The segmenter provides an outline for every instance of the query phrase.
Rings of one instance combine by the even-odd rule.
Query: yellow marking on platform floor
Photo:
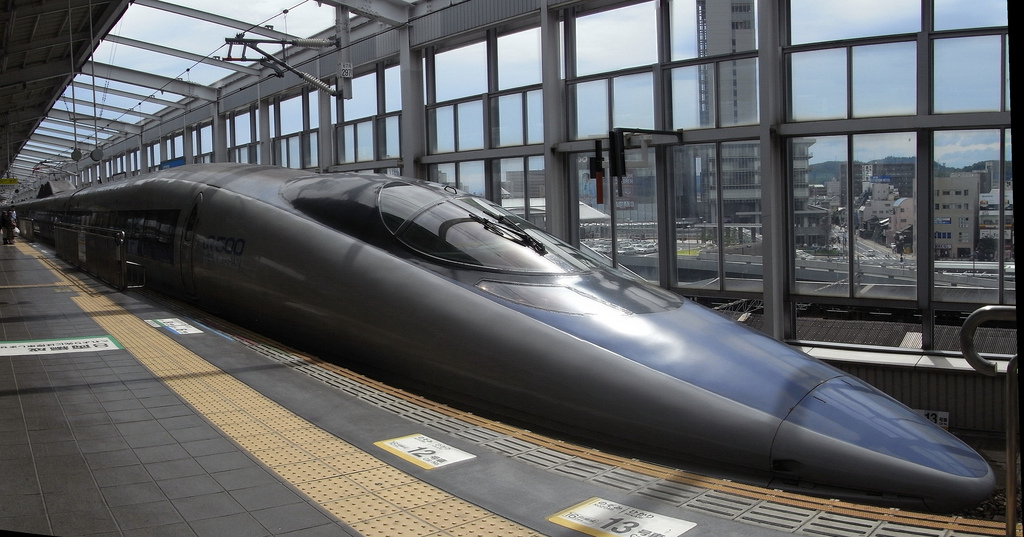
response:
[[[79,293],[72,300],[146,367],[211,422],[254,457],[336,517],[364,535],[393,537],[410,535],[423,536],[543,536],[538,533],[451,495],[395,468],[310,423],[204,360],[102,295],[94,292]],[[73,276],[59,274],[69,285],[84,288]]]

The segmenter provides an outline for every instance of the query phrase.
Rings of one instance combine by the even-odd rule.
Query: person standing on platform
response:
[[[16,213],[13,208],[9,211],[5,209],[0,215],[0,225],[2,225],[3,244],[14,244],[14,234],[17,223],[16,222]]]

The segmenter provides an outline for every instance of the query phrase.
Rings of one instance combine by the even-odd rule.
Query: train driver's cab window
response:
[[[418,185],[395,183],[382,189],[380,197],[381,214],[386,226],[406,246],[424,255],[450,262],[503,271],[539,273],[560,273],[589,271],[595,266],[594,262],[531,224],[484,199],[465,195],[446,195]]]

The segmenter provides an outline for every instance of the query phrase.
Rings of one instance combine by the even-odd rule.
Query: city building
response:
[[[936,191],[934,197],[935,250],[933,255],[935,259],[973,259],[979,230],[978,221],[980,193],[983,172],[956,172],[947,177],[936,177],[935,183]]]

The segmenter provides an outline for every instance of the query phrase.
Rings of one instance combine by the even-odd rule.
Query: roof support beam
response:
[[[12,54],[46,49],[58,45],[66,45],[70,41],[74,42],[87,41],[91,36],[86,32],[77,32],[69,37],[67,34],[54,37],[34,39],[30,42],[21,44],[17,44],[9,46],[6,51],[9,55]],[[20,9],[18,14],[20,15]]]
[[[261,72],[257,69],[236,63],[224,61],[207,56],[203,56],[185,51],[123,37],[112,35],[108,35],[105,39],[106,42],[116,43],[189,60],[235,71],[241,73],[254,76],[259,76]]]
[[[16,4],[16,16],[21,19],[57,13],[59,14],[66,13],[69,9],[88,8],[93,4],[88,0],[69,0],[65,2],[25,2],[24,5]],[[125,5],[129,0],[125,0]]]
[[[65,97],[61,97],[58,102],[68,103],[77,106],[91,108],[95,111],[97,109],[110,111],[126,115],[130,115],[151,120],[159,120],[159,116],[148,114],[135,110],[126,109],[102,103],[96,103],[79,99],[72,99]]]
[[[52,116],[47,117],[40,123],[40,127],[37,128],[37,132],[49,132],[55,134],[73,137],[76,128],[78,128],[78,124],[67,120],[56,118]],[[99,126],[98,131],[111,136],[124,135],[125,133],[116,129]],[[43,125],[55,126],[53,127],[62,126],[66,128],[64,130],[54,129],[46,129]],[[97,130],[94,124],[91,129],[95,131]]]
[[[97,123],[102,124],[101,128],[114,128],[126,135],[141,134],[142,130],[141,126],[122,122],[78,114],[73,117],[69,112],[53,108],[47,117],[60,120],[68,121],[80,126],[79,128],[85,132],[91,132],[96,130],[93,125]]]
[[[26,148],[30,147],[33,142],[59,147],[70,147],[78,146],[83,149],[95,147],[96,144],[90,141],[76,142],[73,140],[38,134],[40,133],[36,133],[27,141]]]
[[[33,159],[39,159],[39,161],[50,160],[64,160],[64,156],[53,153],[47,153],[27,148],[19,153],[19,157],[14,161],[16,162],[20,161],[33,166]]]
[[[216,100],[218,92],[210,87],[125,68],[96,62],[89,62],[81,71],[95,73],[95,76],[105,79],[119,81],[156,90],[192,97],[212,102]]]
[[[69,71],[68,66],[55,62],[51,62],[27,68],[13,70],[8,73],[4,73],[4,77],[0,83],[0,88],[8,87],[22,84],[33,83],[53,78],[67,77]]]
[[[129,98],[136,99],[142,103],[149,103],[159,106],[180,109],[184,109],[187,107],[186,103],[173,102],[168,100],[159,99],[152,96],[111,88],[96,88],[97,93],[101,95],[106,94]],[[95,86],[79,83],[73,83],[74,87],[84,91],[92,92]]]
[[[11,165],[11,172],[14,174],[21,173],[25,175],[31,175],[42,171],[38,169],[39,164],[29,164],[28,162],[20,160],[14,160]]]
[[[409,21],[409,4],[400,0],[319,0],[323,4],[336,7],[345,7],[356,13],[375,20],[381,21],[393,26],[401,26]]]
[[[237,29],[247,33],[252,33],[275,39],[284,40],[292,38],[284,33],[258,26],[198,10],[168,3],[160,0],[135,0],[134,4],[161,10]]]
[[[36,122],[46,117],[46,108],[39,106],[32,107],[23,109],[12,112],[3,117],[6,124],[11,125],[26,122]]]
[[[33,137],[40,135],[46,135],[52,138],[56,138],[64,140],[65,142],[69,142],[73,141],[73,132],[48,128],[41,126],[36,128],[33,134]]]
[[[83,154],[87,154],[93,150],[94,146],[91,144],[78,144],[74,146],[52,146],[45,144],[32,143],[31,140],[23,147],[23,151],[35,151],[36,154],[45,155],[51,155],[52,159],[54,155],[66,157],[72,153],[74,149],[79,149]]]

